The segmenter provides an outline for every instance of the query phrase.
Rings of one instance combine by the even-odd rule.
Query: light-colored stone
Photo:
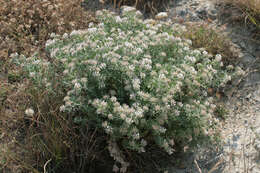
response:
[[[162,19],[167,18],[168,17],[168,13],[166,12],[162,12],[158,13],[155,17],[155,19],[159,20]]]
[[[125,15],[127,13],[131,12],[135,12],[136,10],[136,8],[129,6],[122,6],[121,9],[122,14]]]

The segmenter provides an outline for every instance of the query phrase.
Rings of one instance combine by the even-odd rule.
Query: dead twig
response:
[[[46,168],[49,162],[51,162],[52,159],[49,159],[44,165],[44,173],[47,173]]]
[[[194,161],[194,162],[199,172],[199,173],[203,173],[202,172],[195,158]]]
[[[224,162],[224,160],[222,159],[220,160],[215,164],[213,168],[210,169],[208,173],[211,173],[217,169],[220,164]]]

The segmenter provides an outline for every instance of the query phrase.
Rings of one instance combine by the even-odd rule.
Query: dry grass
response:
[[[77,29],[86,28],[90,20],[94,19],[85,11],[80,7],[81,0],[49,0],[45,1],[31,0],[23,0],[19,1],[19,3],[15,0],[5,1],[7,0],[0,0],[0,26],[1,24],[0,33],[0,58],[5,59],[13,52],[18,52],[27,55],[33,52],[38,49],[41,49],[46,40],[49,39],[50,33],[54,32],[60,34],[74,30],[72,29]]]
[[[105,142],[102,134],[97,134],[97,131],[86,122],[85,124],[75,124],[73,120],[76,115],[66,114],[60,113],[59,108],[62,103],[63,94],[62,93],[62,88],[57,85],[55,94],[49,95],[41,88],[34,88],[26,79],[21,86],[21,83],[10,84],[6,83],[1,85],[1,96],[4,100],[1,100],[0,123],[0,134],[3,134],[3,138],[2,143],[0,143],[1,152],[0,163],[0,170],[15,172],[32,172],[36,173],[43,172],[44,168],[52,172],[61,172],[64,168],[68,172],[89,172],[95,166],[92,162],[97,161],[101,162],[105,157],[100,154],[104,154]],[[35,112],[33,116],[25,115],[24,110],[27,108],[32,108]],[[46,166],[46,162],[51,159],[51,160]]]
[[[237,63],[238,58],[237,52],[235,52],[232,48],[232,44],[228,37],[222,34],[221,31],[211,27],[208,24],[204,23],[196,23],[192,22],[194,23],[187,23],[185,24],[188,29],[180,34],[187,39],[190,39],[192,42],[192,47],[195,48],[205,48],[206,51],[213,55],[220,54],[222,55],[222,58],[225,66],[226,65],[233,64],[233,65]]]
[[[226,6],[231,6],[229,7],[234,8],[230,11],[224,8],[225,11],[229,11],[229,17],[231,13],[232,18],[231,19],[232,21],[241,22],[248,24],[254,25],[256,27],[255,31],[256,37],[257,35],[259,39],[260,29],[260,0],[220,0],[220,2]]]

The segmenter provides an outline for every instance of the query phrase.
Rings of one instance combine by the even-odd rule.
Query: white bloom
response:
[[[157,68],[161,68],[161,64],[158,64],[157,62],[156,66]]]
[[[51,33],[50,37],[53,38],[57,35],[55,33]]]
[[[74,88],[77,90],[81,88],[81,87],[80,83],[75,83]]]
[[[160,55],[164,57],[166,56],[166,53],[165,52],[161,52]]]
[[[88,28],[88,32],[91,33],[95,33],[97,30],[97,28]]]
[[[65,106],[63,104],[61,107],[60,105],[60,109],[59,107],[60,112],[64,112],[65,110]]]
[[[77,83],[77,81],[79,80],[76,79],[72,80],[71,84],[72,83],[73,84]]]
[[[46,87],[50,87],[51,85],[51,83],[49,81],[47,84],[46,82]]]
[[[122,21],[121,17],[119,16],[117,16],[115,17],[116,23],[121,23]]]
[[[159,111],[161,109],[159,105],[156,105],[155,108],[156,111]]]
[[[90,28],[95,25],[94,24],[93,22],[92,22],[90,22],[88,27]]]
[[[81,82],[86,83],[87,82],[87,78],[81,78]]]
[[[127,124],[130,124],[134,121],[132,119],[127,117],[125,120]]]
[[[67,69],[63,71],[63,74],[66,75],[69,73],[69,70]]]
[[[66,103],[65,101],[65,106],[71,106],[72,104],[72,102],[71,101],[67,101]]]
[[[72,62],[68,64],[69,69],[70,68],[74,68],[75,67],[75,63],[73,62]]]
[[[229,65],[228,64],[227,69],[230,70],[234,69],[234,66],[233,65]]]
[[[186,59],[194,63],[195,61],[196,63],[196,58],[193,56],[185,56]]]
[[[192,53],[196,55],[200,55],[202,53],[200,51],[196,49],[197,50],[193,50]]]
[[[190,49],[190,48],[186,46],[182,49],[185,51],[189,51]]]
[[[73,30],[70,34],[70,36],[77,35],[79,34],[79,31]]]
[[[117,98],[113,96],[109,99],[113,102],[116,102],[117,100]]]
[[[208,55],[208,52],[204,50],[202,53],[204,55]]]
[[[142,79],[145,78],[146,74],[145,73],[141,73],[140,75]]]
[[[184,75],[182,73],[178,73],[180,74],[177,74],[177,77],[180,79],[184,79]]]
[[[223,57],[219,54],[218,53],[215,57],[215,60],[218,62],[220,62],[222,58]]]
[[[124,120],[125,118],[126,120],[126,115],[122,113],[121,115],[120,113],[120,118]]]
[[[159,79],[163,80],[161,79],[166,79],[166,78],[165,74],[161,74],[159,75]]]
[[[100,10],[96,11],[95,15],[98,16],[102,16],[103,14],[104,13]]]
[[[64,33],[62,37],[65,39],[69,38],[68,37],[68,34],[66,33]]]
[[[129,48],[133,48],[134,47],[132,43],[126,42],[125,41],[125,46]]]
[[[186,39],[186,43],[190,45],[192,45],[192,41],[188,39],[187,41]]]
[[[32,117],[34,114],[34,110],[32,108],[28,108],[27,110],[26,108],[25,114]]]
[[[113,119],[113,115],[112,114],[108,114],[108,119],[112,120]]]
[[[32,62],[32,64],[37,65],[40,63],[40,60],[36,60]]]
[[[31,77],[35,77],[35,72],[30,72],[29,76]]]
[[[140,88],[140,80],[138,79],[134,79],[133,82],[133,87],[135,90],[139,90]]]

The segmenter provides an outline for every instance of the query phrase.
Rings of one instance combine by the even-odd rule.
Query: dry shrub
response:
[[[0,26],[1,24],[0,33],[0,59],[6,59],[11,53],[16,52],[21,53],[27,55],[42,47],[44,43],[49,37],[50,33],[54,32],[55,33],[61,34],[65,32],[69,32],[75,29],[79,29],[86,28],[90,20],[95,20],[85,11],[80,6],[81,0],[43,0],[20,0],[19,2],[15,0],[0,0]]]
[[[223,34],[218,30],[209,26],[208,24],[200,23],[186,23],[188,29],[186,31],[182,32],[184,38],[192,40],[192,47],[195,48],[205,48],[206,51],[213,55],[220,54],[222,55],[222,58],[225,66],[229,64],[235,64],[239,61],[237,61],[238,53],[234,51],[233,46],[230,40]]]

